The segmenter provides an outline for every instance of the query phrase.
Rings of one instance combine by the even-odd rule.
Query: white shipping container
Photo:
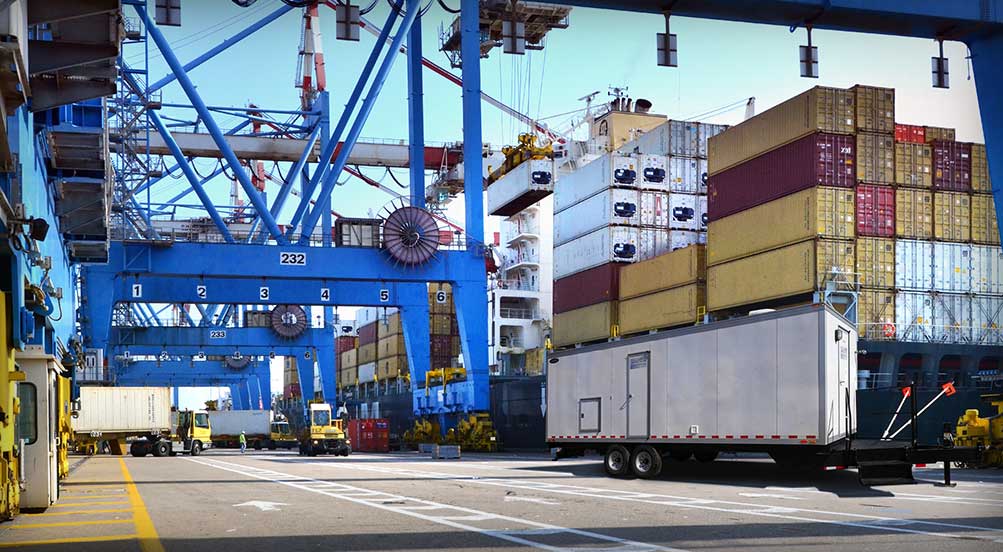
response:
[[[899,341],[920,342],[928,342],[932,340],[933,332],[933,296],[927,292],[898,291],[895,298],[895,339]]]
[[[933,242],[933,255],[932,270],[933,274],[932,289],[936,291],[954,293],[967,293],[971,291],[972,287],[971,273],[972,265],[971,246],[967,244],[942,242]]]
[[[699,141],[699,145],[698,156],[702,158],[706,158],[708,154],[708,146],[707,148],[708,139],[719,134],[727,129],[728,125],[713,124],[705,123],[699,123],[698,129]]]
[[[697,243],[706,245],[707,243],[707,232],[705,231],[700,231],[702,232],[698,232],[698,241]]]
[[[668,123],[670,128],[669,155],[679,156],[694,157],[700,156],[700,145],[699,128],[701,124],[697,122],[685,121],[676,121],[672,120]]]
[[[119,433],[143,434],[169,431],[171,427],[171,408],[172,404],[171,389],[166,387],[101,387],[81,386],[79,395],[80,405],[79,415],[71,420],[74,432],[89,434],[95,431],[102,434]]]
[[[998,246],[972,245],[972,292],[978,294],[988,294],[1003,295],[1003,250]]]
[[[704,194],[708,193],[708,163],[706,159],[698,159],[698,171],[699,189],[699,193]]]
[[[972,343],[980,345],[1003,345],[1003,307],[1003,297],[996,295],[974,295],[972,299]]]
[[[669,195],[663,192],[649,191],[642,191],[640,194],[640,225],[654,227],[667,228],[669,224]]]
[[[216,438],[232,437],[236,438],[243,431],[250,436],[266,436],[270,435],[271,412],[267,410],[225,410],[221,411],[208,411],[212,436]]]
[[[906,290],[920,290],[925,291],[933,289],[933,269],[932,265],[933,251],[932,242],[917,240],[905,240],[901,239],[896,241],[895,255],[896,254],[895,288]]]
[[[597,194],[554,215],[554,245],[561,245],[603,227],[611,225],[620,225],[639,226],[642,222],[641,206],[639,205],[640,193],[637,189],[625,189],[611,188]]]
[[[358,365],[358,383],[365,383],[374,381],[376,372],[376,363],[374,362]]]
[[[634,262],[638,260],[638,251],[639,229],[635,227],[617,226],[607,226],[556,247],[554,251],[554,278],[559,279],[608,262]]]
[[[701,195],[697,197],[696,215],[699,222],[701,232],[707,230],[708,217],[707,213],[708,205],[708,199],[706,195]]]
[[[669,196],[669,227],[673,229],[684,230],[698,230],[702,227],[700,219],[697,212],[697,196],[693,194],[671,193]]]
[[[669,230],[662,228],[641,228],[639,233],[638,252],[638,260],[647,260],[693,244],[704,243],[699,241],[702,234],[693,231]]]
[[[580,168],[576,171],[559,179],[556,184],[554,198],[554,213],[560,212],[612,186],[635,188],[638,180],[636,160],[630,156],[613,153],[605,155]]]
[[[689,193],[694,194],[699,192],[703,183],[704,192],[706,189],[706,182],[701,183],[700,172],[700,162],[694,158],[676,157],[667,157],[668,175],[668,189],[673,192]]]
[[[487,210],[490,215],[505,216],[510,216],[521,211],[526,207],[553,193],[556,172],[555,161],[547,159],[525,161],[493,183],[487,188]]]
[[[666,163],[666,157],[662,155],[642,154],[636,155],[638,168],[637,170],[639,178],[638,183],[638,187],[644,189],[662,190],[666,189],[668,179]]]
[[[971,341],[972,333],[972,303],[971,296],[965,294],[943,293],[933,293],[932,341],[939,343],[948,343],[952,344],[967,343]]]

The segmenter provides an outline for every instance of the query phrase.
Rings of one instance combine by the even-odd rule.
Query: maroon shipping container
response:
[[[892,186],[870,185],[862,185],[857,186],[856,197],[857,234],[861,236],[878,237],[893,237],[895,233],[895,215],[896,211],[895,198],[895,190]]]
[[[389,452],[389,424],[387,419],[354,419],[348,421],[347,429],[348,437],[351,442],[352,451],[369,452]]]
[[[619,297],[619,273],[622,263],[607,263],[554,281],[553,288],[553,312],[558,314],[579,308],[603,302],[615,300]]]
[[[815,133],[709,177],[708,206],[708,219],[712,221],[814,186],[854,187],[856,180],[855,153],[855,136]]]
[[[353,336],[339,336],[336,341],[336,352],[339,354],[348,350],[355,348],[356,342],[356,338]]]
[[[933,189],[952,191],[971,192],[972,144],[953,141],[933,141],[933,166],[934,170],[933,181]]]
[[[450,357],[452,337],[451,335],[430,335],[431,350],[431,355],[434,357]]]
[[[359,328],[358,332],[359,336],[359,346],[368,345],[377,341],[377,322],[372,322]]]

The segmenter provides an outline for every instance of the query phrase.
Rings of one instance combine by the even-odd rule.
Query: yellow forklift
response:
[[[342,456],[348,456],[351,452],[351,443],[345,431],[343,421],[332,416],[332,410],[329,404],[322,402],[314,402],[309,405],[309,419],[300,432],[299,445],[299,455],[314,456],[321,454],[332,454]]]

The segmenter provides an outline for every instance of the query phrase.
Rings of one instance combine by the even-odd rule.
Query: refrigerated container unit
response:
[[[670,193],[668,196],[668,216],[665,224],[669,229],[684,230],[700,230],[702,226],[700,217],[697,208],[698,196],[693,194],[675,193]]]
[[[895,287],[896,253],[895,239],[861,237],[857,239],[856,252],[856,272],[860,286],[866,288],[879,288],[887,289]]]
[[[855,154],[856,145],[853,136],[822,133],[814,133],[721,172],[711,174],[709,178],[708,220],[712,221],[814,186],[830,186],[851,188],[856,185]],[[740,125],[718,136],[725,136]]]
[[[641,193],[635,189],[626,189],[610,188],[554,214],[554,245],[559,246],[606,226],[640,226],[642,222]]]
[[[487,189],[487,210],[490,215],[497,216],[512,216],[553,193],[555,184],[556,169],[553,159],[531,159],[522,163],[489,185]]]
[[[919,239],[933,239],[933,230],[934,208],[933,193],[926,190],[898,188],[895,192],[896,220],[895,224],[896,236],[900,238]]]
[[[882,237],[893,237],[895,233],[896,214],[895,205],[896,190],[889,186],[859,184],[856,190],[856,208],[857,236]]]
[[[375,380],[376,372],[376,361],[370,361],[368,362],[359,364],[357,368],[358,374],[357,378],[359,383],[368,383]]]
[[[959,242],[968,242],[971,238],[971,195],[957,192],[934,192],[934,239]]]
[[[668,172],[666,164],[666,158],[664,155],[642,154],[636,155],[638,176],[637,187],[643,189],[665,190],[664,189],[668,176]]]
[[[933,253],[932,262],[933,272],[931,289],[938,292],[953,293],[969,293],[972,289],[972,252],[970,244],[943,242],[933,242],[932,247]]]
[[[856,158],[857,178],[860,182],[883,184],[891,184],[895,182],[895,145],[892,135],[861,132],[856,135]]]
[[[631,156],[614,153],[610,153],[592,161],[571,174],[562,177],[556,182],[554,197],[554,212],[557,213],[609,188],[614,187],[636,188],[638,179],[636,159]]]
[[[592,267],[611,262],[628,263],[638,261],[640,232],[639,228],[620,226],[606,226],[554,248],[554,277],[559,279]]]
[[[622,268],[629,265],[618,263],[606,263],[596,267],[576,273],[566,277],[555,280],[553,287],[553,312],[559,314],[598,303],[614,301],[620,296],[620,276]]]
[[[560,348],[593,342],[607,340],[615,336],[616,328],[617,301],[609,301],[575,309],[554,315],[554,319],[551,339],[554,346]]]
[[[933,187],[937,190],[960,192],[970,192],[972,188],[971,180],[972,162],[972,145],[968,143],[938,140],[932,142],[933,164]]]
[[[548,365],[546,407],[547,440],[557,458],[580,456],[591,450],[604,455],[605,472],[614,477],[632,472],[642,478],[658,477],[663,457],[711,461],[721,452],[767,452],[781,465],[816,468],[857,465],[862,484],[912,482],[912,464],[976,457],[975,449],[915,447],[909,444],[876,443],[856,439],[857,334],[853,325],[828,306],[813,305],[553,352]]]
[[[708,227],[709,219],[707,211],[708,207],[708,199],[706,195],[699,195],[697,198],[697,218],[700,224],[700,232],[706,232]]]
[[[898,239],[896,243],[895,252],[895,288],[899,290],[905,290],[928,291],[933,289],[933,241]]]

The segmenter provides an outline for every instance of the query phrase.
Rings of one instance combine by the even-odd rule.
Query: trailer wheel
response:
[[[718,455],[718,451],[699,451],[694,453],[694,457],[695,457],[697,461],[705,463],[712,462],[716,459]]]
[[[261,450],[262,448],[262,444],[260,440],[256,440],[253,445],[254,450]]]
[[[147,448],[144,443],[140,442],[133,442],[130,446],[130,454],[134,457],[145,457],[148,452]]]
[[[631,469],[636,476],[642,479],[652,479],[657,477],[660,473],[662,469],[662,458],[658,451],[648,445],[642,445],[635,448],[631,456]]]
[[[685,462],[689,460],[693,455],[691,451],[686,451],[674,450],[669,453],[670,457],[674,460],[680,462]]]
[[[156,457],[161,457],[168,456],[171,452],[171,446],[165,441],[158,441],[153,444],[152,454]]]
[[[200,455],[202,447],[201,443],[197,441],[192,443],[190,451],[190,456],[194,457]]]
[[[273,440],[269,440],[267,446],[268,450],[276,450],[277,447],[274,441]]]
[[[613,477],[621,477],[625,475],[630,468],[630,453],[623,445],[612,445],[607,449],[604,460],[604,468],[607,474]]]

